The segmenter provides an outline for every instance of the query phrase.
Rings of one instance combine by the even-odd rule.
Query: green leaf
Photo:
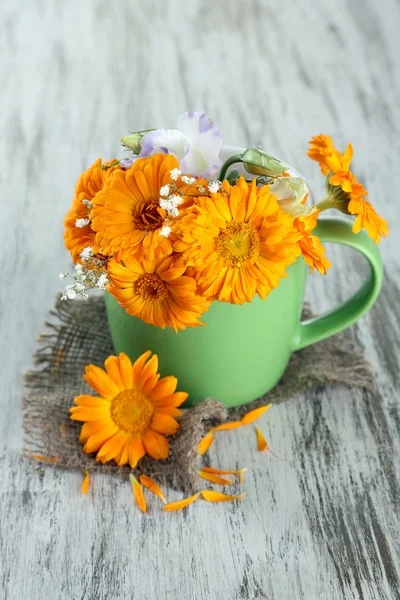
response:
[[[232,169],[229,173],[226,178],[230,185],[236,185],[237,181],[240,176],[240,174],[238,170],[236,169]]]

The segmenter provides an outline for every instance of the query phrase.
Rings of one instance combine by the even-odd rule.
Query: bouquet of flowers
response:
[[[367,192],[351,171],[352,149],[350,143],[343,154],[336,149],[330,137],[321,134],[312,138],[307,156],[318,162],[326,181],[326,196],[313,206],[306,182],[280,160],[258,149],[250,148],[221,160],[223,147],[219,130],[206,114],[186,113],[179,117],[177,130],[155,129],[136,132],[120,139],[128,156],[103,162],[100,158],[78,178],[72,205],[65,219],[65,243],[75,265],[73,273],[60,273],[61,278],[71,276],[73,281],[66,288],[63,298],[87,297],[88,290],[95,288],[108,291],[129,314],[161,328],[171,327],[176,331],[204,324],[199,320],[213,301],[243,305],[257,296],[264,300],[286,275],[287,268],[301,256],[310,269],[325,274],[330,264],[315,229],[320,214],[327,209],[335,209],[347,215],[355,215],[353,230],[357,234],[363,227],[376,244],[388,231],[388,226],[367,200]],[[176,434],[179,428],[180,407],[189,394],[177,390],[177,379],[172,375],[159,379],[157,355],[148,350],[138,357],[124,355],[107,357],[104,370],[95,365],[87,365],[84,378],[99,396],[79,395],[70,411],[72,420],[84,422],[79,437],[85,453],[97,453],[96,460],[103,463],[113,460],[120,466],[127,464],[133,469],[145,454],[156,460],[165,460],[169,454],[168,436]],[[264,406],[247,413],[241,420],[215,426],[198,445],[199,454],[206,452],[214,439],[214,432],[253,423],[269,406]],[[202,495],[208,501],[223,501],[241,498],[203,490],[188,499],[166,506],[165,511],[183,508]],[[198,474],[202,478],[215,483],[230,483],[221,478],[221,474],[242,474],[242,470],[226,471],[208,468]],[[132,477],[136,501],[143,511],[146,507],[141,485]],[[141,476],[140,483],[160,496],[158,485],[146,476]],[[258,450],[263,451],[268,445],[257,429]]]
[[[107,289],[129,314],[162,328],[171,327],[177,330],[201,325],[201,315],[213,301],[241,304],[248,302],[257,294],[264,300],[286,274],[286,270],[301,254],[309,267],[325,274],[330,265],[320,240],[313,232],[322,211],[333,208],[356,217],[353,228],[354,234],[364,228],[375,242],[388,233],[387,224],[367,200],[367,192],[351,171],[352,149],[350,143],[343,155],[336,149],[330,137],[321,134],[311,139],[308,156],[317,161],[326,180],[326,197],[314,206],[308,204],[309,193],[306,183],[279,160],[260,150],[251,148],[231,157],[223,164],[220,158],[222,143],[220,131],[206,114],[186,113],[179,117],[177,130],[153,129],[133,133],[120,139],[129,154],[125,159],[99,160],[79,176],[72,205],[65,219],[65,244],[76,266],[73,274],[61,273],[60,277],[72,276],[73,282],[66,287],[63,298],[86,297],[90,288]]]

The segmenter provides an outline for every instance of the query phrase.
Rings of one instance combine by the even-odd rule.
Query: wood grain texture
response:
[[[400,46],[399,41],[400,5],[397,0],[338,0],[293,2],[206,0],[152,0],[111,3],[103,0],[57,2],[32,0],[23,5],[4,1],[0,7],[0,69],[3,89],[0,95],[0,182],[2,275],[0,289],[1,366],[0,485],[0,598],[5,600],[80,599],[254,600],[331,599],[396,600],[400,598],[399,354],[400,288],[398,241],[400,225],[396,180],[400,156]],[[262,428],[276,456],[257,455],[252,429],[219,435],[211,453],[215,467],[250,467],[246,477],[247,498],[240,504],[214,505],[199,502],[184,513],[162,514],[156,498],[150,500],[148,516],[136,510],[129,485],[97,475],[86,498],[80,494],[81,476],[46,468],[42,473],[21,457],[22,438],[20,409],[21,373],[29,367],[37,335],[59,285],[56,275],[69,263],[62,239],[62,223],[78,174],[99,156],[109,158],[119,152],[118,138],[129,129],[175,125],[177,115],[188,109],[208,111],[220,126],[225,143],[261,145],[300,168],[318,195],[324,186],[317,169],[305,156],[308,138],[321,131],[332,135],[341,147],[351,139],[355,150],[357,175],[368,184],[371,199],[391,225],[391,236],[381,244],[386,268],[385,288],[374,310],[348,331],[374,365],[381,396],[375,399],[341,389],[317,390],[270,411],[262,420]],[[311,276],[307,296],[320,311],[344,299],[361,281],[366,265],[351,251],[329,246],[329,254],[335,266],[326,278]]]

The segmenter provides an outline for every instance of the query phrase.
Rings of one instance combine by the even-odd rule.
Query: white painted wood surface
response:
[[[0,598],[7,600],[109,599],[236,600],[399,599],[400,558],[399,395],[399,219],[398,180],[400,125],[399,35],[400,7],[398,0],[261,1],[158,0],[112,2],[31,0],[25,3],[0,3],[0,181],[2,273],[0,291],[1,368],[0,482]],[[129,129],[175,125],[175,118],[186,109],[207,111],[221,127],[225,143],[261,145],[299,167],[319,194],[324,186],[317,167],[305,157],[308,138],[320,131],[331,134],[342,148],[351,139],[355,150],[357,173],[368,184],[371,200],[390,221],[392,234],[381,246],[386,268],[385,288],[375,308],[349,332],[373,363],[381,395],[375,400],[341,389],[315,390],[293,402],[272,409],[261,423],[276,456],[258,456],[252,430],[221,434],[212,452],[213,462],[226,467],[247,466],[246,499],[239,505],[196,504],[184,513],[162,514],[155,498],[144,517],[135,507],[129,485],[97,474],[87,498],[80,495],[81,475],[48,469],[41,473],[21,457],[22,437],[20,407],[21,373],[29,367],[36,338],[59,285],[57,274],[69,264],[62,240],[62,223],[78,173],[99,156],[110,158],[119,152],[118,138]],[[360,283],[365,263],[348,250],[328,248],[335,266],[326,278],[313,275],[307,295],[319,310],[343,300]]]

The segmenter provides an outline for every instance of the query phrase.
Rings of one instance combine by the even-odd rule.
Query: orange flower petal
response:
[[[146,451],[153,459],[158,460],[163,460],[167,458],[169,454],[169,444],[167,439],[163,435],[156,432],[152,430],[147,430],[143,436],[143,441]]]
[[[243,425],[251,424],[252,423],[256,420],[263,414],[271,407],[271,404],[269,404],[250,411],[243,416],[241,421]]]
[[[243,425],[243,421],[236,421],[232,422],[224,423],[211,429],[210,433],[218,431],[234,429],[241,427]]]
[[[258,450],[261,452],[267,449],[268,448],[268,444],[264,437],[262,431],[257,427],[256,426],[257,444]]]
[[[132,474],[129,475],[134,495],[135,501],[137,505],[143,513],[147,513],[147,506],[142,487],[140,484]]]
[[[218,476],[218,475],[204,471],[199,471],[198,474],[202,479],[221,485],[230,485],[234,482],[231,481]]]
[[[214,435],[210,432],[206,434],[206,435],[200,442],[198,445],[198,449],[199,455],[203,455],[210,447],[212,444],[214,440]]]
[[[156,413],[153,417],[151,423],[151,428],[158,432],[162,434],[168,435],[172,435],[176,434],[179,429],[179,424],[172,416],[160,414],[161,413]]]
[[[128,460],[131,468],[135,468],[140,459],[146,454],[146,451],[143,442],[142,437],[138,436],[129,442],[128,453]]]
[[[83,470],[85,477],[82,483],[81,490],[82,494],[86,495],[88,491],[90,482],[90,478],[89,474],[87,470]]]
[[[185,499],[165,505],[163,508],[164,511],[177,511],[182,509],[190,505],[191,504],[196,501],[200,494],[200,492],[197,493]]]
[[[36,455],[38,454],[31,454],[31,457],[35,459],[36,460],[43,462],[47,462],[51,464],[56,464],[54,463],[60,462],[61,459],[50,456]]]
[[[236,496],[227,495],[220,492],[215,491],[211,490],[201,490],[201,493],[204,499],[209,502],[225,502],[227,501],[238,500],[244,497],[246,493]]]
[[[240,469],[236,470],[227,470],[217,469],[212,467],[204,466],[202,469],[203,472],[214,474],[237,474],[239,477],[239,482],[241,482],[241,479],[244,472],[247,471],[247,468]]]
[[[166,499],[164,494],[161,489],[156,482],[149,477],[145,475],[140,475],[139,479],[141,484],[154,494],[161,499],[164,504],[166,504]]]

